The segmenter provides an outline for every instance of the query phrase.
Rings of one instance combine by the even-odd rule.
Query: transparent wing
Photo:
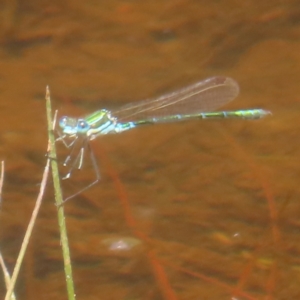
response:
[[[212,111],[220,107],[234,99],[239,94],[239,87],[236,81],[230,78],[218,76],[220,77],[212,77],[176,91],[156,98],[128,104],[112,112],[112,115],[118,119],[118,122],[126,122],[142,120],[152,118],[166,117],[172,115],[185,115],[198,113]]]

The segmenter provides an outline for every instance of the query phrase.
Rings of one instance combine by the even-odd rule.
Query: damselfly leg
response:
[[[66,148],[70,149],[70,152],[62,165],[69,168],[68,173],[62,177],[62,181],[70,178],[74,170],[81,170],[83,166],[84,158],[86,151],[87,151],[91,161],[95,174],[95,180],[77,192],[67,197],[63,201],[63,203],[71,199],[85,191],[90,188],[97,183],[100,179],[100,171],[96,160],[95,155],[89,141],[86,137],[75,135],[69,143],[67,142],[66,138],[70,138],[68,136],[64,136],[58,133],[59,136],[56,141],[62,141]]]

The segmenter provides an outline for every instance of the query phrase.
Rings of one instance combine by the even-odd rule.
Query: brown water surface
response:
[[[117,135],[105,136],[91,142],[101,169],[101,182],[65,205],[77,299],[236,299],[300,299],[300,204],[300,167],[298,158],[300,145],[300,13],[299,0],[277,1],[197,1],[193,0],[161,1],[33,1],[6,1],[0,5],[0,159],[6,162],[5,184],[0,216],[0,249],[8,266],[12,270],[36,197],[45,161],[47,137],[44,96],[45,86],[49,83],[54,107],[62,115],[82,116],[101,108],[111,109],[141,99],[159,95],[214,75],[232,76],[240,83],[241,95],[225,109],[261,107],[272,111],[273,115],[258,121],[229,120],[199,121],[145,127]],[[48,189],[21,272],[16,290],[18,299],[67,299],[56,216],[51,181]],[[93,168],[85,161],[84,169],[64,184],[64,195],[70,195],[94,179]],[[68,152],[59,144],[59,157],[62,162]],[[5,287],[0,283],[0,297],[4,297]]]

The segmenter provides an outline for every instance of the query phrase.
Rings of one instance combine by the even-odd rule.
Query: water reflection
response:
[[[119,236],[121,237],[111,237],[105,238],[102,240],[102,244],[110,251],[118,253],[125,252],[127,252],[141,245],[141,241],[133,237],[123,237]]]

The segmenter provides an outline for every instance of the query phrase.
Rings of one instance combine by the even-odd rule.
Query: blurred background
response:
[[[4,188],[0,214],[0,249],[8,266],[12,270],[34,205],[46,159],[47,139],[45,104],[45,86],[50,86],[53,109],[58,109],[59,115],[81,117],[102,108],[112,109],[128,103],[164,94],[214,75],[231,76],[240,84],[240,96],[223,109],[262,108],[272,111],[273,115],[261,120],[211,120],[149,126],[119,134],[100,137],[91,143],[101,171],[101,180],[97,185],[66,203],[65,207],[77,299],[239,299],[296,299],[300,297],[299,180],[300,42],[300,13],[299,0],[278,1],[204,1],[188,0],[144,1],[67,1],[3,0],[0,5],[0,157],[6,164]],[[55,206],[51,179],[19,278],[16,291],[18,299],[67,299]],[[63,183],[64,196],[70,195],[96,179],[93,169],[87,158],[82,170]],[[59,162],[63,162],[68,152],[59,142]],[[5,286],[1,279],[0,296],[5,295]],[[62,176],[68,171],[61,168]]]

